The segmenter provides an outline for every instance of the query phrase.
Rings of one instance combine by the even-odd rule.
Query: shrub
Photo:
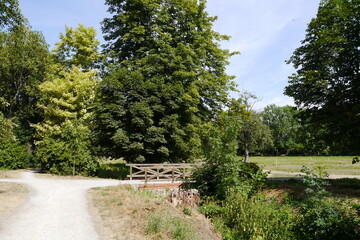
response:
[[[319,169],[319,174],[315,174],[313,169],[309,169],[304,166],[301,171],[306,174],[302,182],[308,187],[305,191],[308,197],[299,207],[299,217],[293,230],[297,237],[297,239],[322,240],[334,240],[339,239],[346,240],[357,239],[360,233],[360,220],[356,209],[353,205],[337,199],[328,197],[328,194],[323,187],[329,183],[322,178],[328,174]]]
[[[227,239],[249,240],[252,239],[269,239],[273,240],[294,239],[293,233],[291,232],[293,224],[294,216],[290,207],[273,202],[260,195],[255,195],[249,196],[246,192],[236,191],[231,191],[228,195],[225,202],[224,212],[222,216],[225,226],[226,224],[227,234],[226,232]]]
[[[99,165],[97,159],[93,156],[91,151],[90,132],[89,128],[87,127],[79,121],[67,121],[62,125],[61,134],[57,136],[44,137],[42,140],[37,142],[36,155],[40,161],[42,170],[46,172],[63,175],[80,174],[80,175],[91,176],[95,175]]]
[[[294,231],[298,239],[321,240],[335,240],[339,239],[346,240],[358,239],[360,232],[360,222],[355,209],[342,203],[341,201],[329,198],[318,199],[310,198],[299,209],[300,216],[298,219],[296,226],[294,226]]]
[[[267,174],[262,172],[262,169],[254,163],[245,163],[237,156],[238,140],[237,134],[238,134],[241,124],[238,119],[225,114],[219,117],[218,122],[218,126],[212,128],[211,135],[205,148],[206,163],[201,166],[194,171],[191,177],[192,181],[186,185],[190,188],[194,188],[198,189],[201,195],[214,197],[219,200],[224,200],[227,192],[230,188],[242,187],[245,184],[252,187],[249,192],[253,193],[257,192],[266,179]]]
[[[24,168],[28,167],[30,158],[30,156],[27,152],[25,147],[18,142],[15,141],[10,139],[0,139],[0,168],[11,169],[15,169]]]
[[[42,171],[48,172],[54,174],[65,175],[78,174],[86,176],[90,176],[95,175],[98,168],[98,163],[95,157],[92,156],[90,151],[86,148],[80,149],[76,152],[69,149],[68,143],[60,139],[45,138],[41,143],[41,145],[37,147],[36,151],[36,155],[39,159],[41,163],[41,167]],[[76,159],[75,168],[74,167],[74,162],[70,159]]]
[[[200,213],[201,213],[207,217],[211,217],[211,218],[220,216],[223,213],[224,209],[224,208],[213,202],[208,202],[203,204],[198,208],[198,209]]]
[[[190,208],[186,207],[183,209],[183,213],[186,215],[187,215],[191,216],[192,214],[192,210]]]
[[[254,163],[245,163],[240,160],[235,160],[231,166],[227,165],[217,165],[209,163],[205,164],[198,168],[194,171],[191,178],[192,182],[187,183],[187,187],[192,188],[197,188],[202,196],[207,196],[214,197],[220,200],[224,200],[227,191],[231,188],[238,188],[242,189],[247,188],[248,194],[254,194],[259,191],[266,181],[267,173],[263,173],[263,169]]]

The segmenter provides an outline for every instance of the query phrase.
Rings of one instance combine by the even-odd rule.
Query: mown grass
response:
[[[250,162],[254,162],[262,166],[267,170],[279,171],[290,172],[299,172],[303,165],[304,165],[310,168],[314,168],[319,166],[323,168],[323,170],[330,174],[347,175],[360,175],[360,164],[352,164],[353,156],[281,156],[269,157],[249,157]]]

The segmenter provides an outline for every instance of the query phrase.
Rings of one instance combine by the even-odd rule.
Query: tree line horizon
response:
[[[251,93],[237,91],[233,76],[227,74],[226,69],[231,57],[239,53],[220,48],[220,42],[229,40],[230,36],[215,32],[212,27],[217,18],[207,15],[205,0],[105,0],[110,16],[101,22],[105,43],[101,47],[94,28],[80,24],[76,27],[66,27],[52,51],[41,32],[31,30],[30,24],[22,14],[17,0],[4,0],[0,5],[0,167],[16,168],[35,163],[40,165],[43,170],[54,173],[92,175],[98,169],[98,157],[123,158],[128,162],[190,162],[203,157],[214,148],[216,132],[229,130],[237,133],[237,152],[246,162],[249,155],[358,155],[360,151],[359,51],[359,0],[322,0],[317,14],[308,25],[305,38],[286,62],[294,66],[296,73],[289,77],[289,83],[283,92],[294,99],[297,107],[268,105],[261,111],[254,111],[253,106],[258,98]],[[230,98],[229,91],[239,92],[239,98]]]

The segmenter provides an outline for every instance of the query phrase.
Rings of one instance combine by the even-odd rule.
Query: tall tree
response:
[[[0,3],[0,29],[1,27],[17,25],[23,22],[24,21],[24,17],[22,16],[21,11],[19,7],[19,3],[18,0],[1,0]]]
[[[93,101],[95,96],[95,88],[97,81],[95,75],[95,71],[82,72],[79,68],[75,67],[70,71],[65,71],[40,85],[41,97],[38,107],[44,111],[44,121],[40,123],[33,125],[37,131],[37,137],[40,139],[37,142],[36,154],[41,162],[42,169],[53,173],[68,174],[80,174],[89,175],[93,173],[96,166],[96,160],[91,156],[90,147],[90,121],[92,114]]]
[[[32,31],[28,25],[23,24],[12,28],[10,32],[0,32],[0,96],[8,103],[6,107],[3,107],[3,113],[8,118],[17,117],[23,122],[35,122],[39,120],[39,115],[36,110],[36,102],[38,98],[38,93],[37,86],[44,81],[46,73],[46,69],[50,62],[50,56],[47,45],[42,34],[36,31]]]
[[[87,27],[81,24],[79,24],[77,28],[65,27],[65,33],[60,33],[60,41],[55,44],[56,46],[53,50],[53,52],[57,61],[69,69],[74,65],[79,67],[86,71],[87,70],[94,69],[96,65],[99,61],[101,57],[99,53],[98,48],[100,42],[96,38],[96,30],[92,27]]]
[[[262,121],[270,128],[271,133],[274,144],[274,155],[280,154],[284,154],[288,155],[292,150],[297,150],[300,144],[298,136],[298,132],[300,127],[300,123],[297,115],[298,113],[295,107],[290,106],[286,106],[280,107],[272,104],[265,107],[261,114]]]
[[[108,0],[109,11],[113,16],[104,20],[103,25],[103,30],[107,43],[104,50],[109,56],[109,66],[106,77],[100,86],[98,111],[99,143],[103,146],[107,146],[108,153],[117,156],[123,156],[130,161],[179,161],[193,157],[195,150],[200,144],[200,138],[196,130],[204,121],[208,121],[221,109],[222,105],[227,99],[227,91],[233,86],[232,77],[227,75],[225,71],[229,59],[234,53],[220,48],[219,42],[230,38],[212,30],[212,24],[217,18],[209,17],[205,9],[205,0]]]
[[[303,116],[313,125],[312,129],[320,129],[317,135],[324,140],[334,148],[338,146],[349,151],[360,153],[360,104],[360,80],[359,76],[360,44],[360,0],[323,0],[320,4],[317,15],[309,24],[302,45],[296,49],[288,62],[293,64],[296,69],[296,73],[290,77],[289,84],[285,89],[285,94],[294,98],[296,104],[305,110]]]
[[[253,106],[257,101],[257,97],[249,92],[245,91],[241,95],[239,99],[231,99],[229,106],[229,115],[234,117],[238,119],[241,123],[238,134],[238,142],[239,146],[238,150],[242,151],[243,153],[245,163],[248,162],[249,157],[250,153],[256,150],[262,150],[266,147],[271,146],[273,143],[269,127],[263,123],[261,119],[259,114],[253,110]]]

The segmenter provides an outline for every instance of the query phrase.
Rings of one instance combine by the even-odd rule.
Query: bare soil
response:
[[[206,240],[210,239],[214,240],[221,239],[220,235],[216,233],[210,221],[193,209],[191,216],[185,215],[182,208],[175,207],[163,196],[158,196],[152,192],[136,190],[129,186],[116,186],[112,187],[90,189],[88,193],[89,207],[96,222],[97,230],[103,240],[115,239],[120,240],[125,239],[139,240],[156,239],[173,239],[170,235],[163,233],[152,235],[147,235],[145,229],[150,217],[156,215],[167,217],[177,217],[185,221],[189,222],[196,233],[198,239]]]
[[[17,210],[19,207],[25,203],[28,195],[29,191],[25,184],[15,183],[0,182],[0,225],[5,221],[7,217]]]
[[[0,179],[16,179],[20,178],[20,174],[26,170],[0,170]]]

